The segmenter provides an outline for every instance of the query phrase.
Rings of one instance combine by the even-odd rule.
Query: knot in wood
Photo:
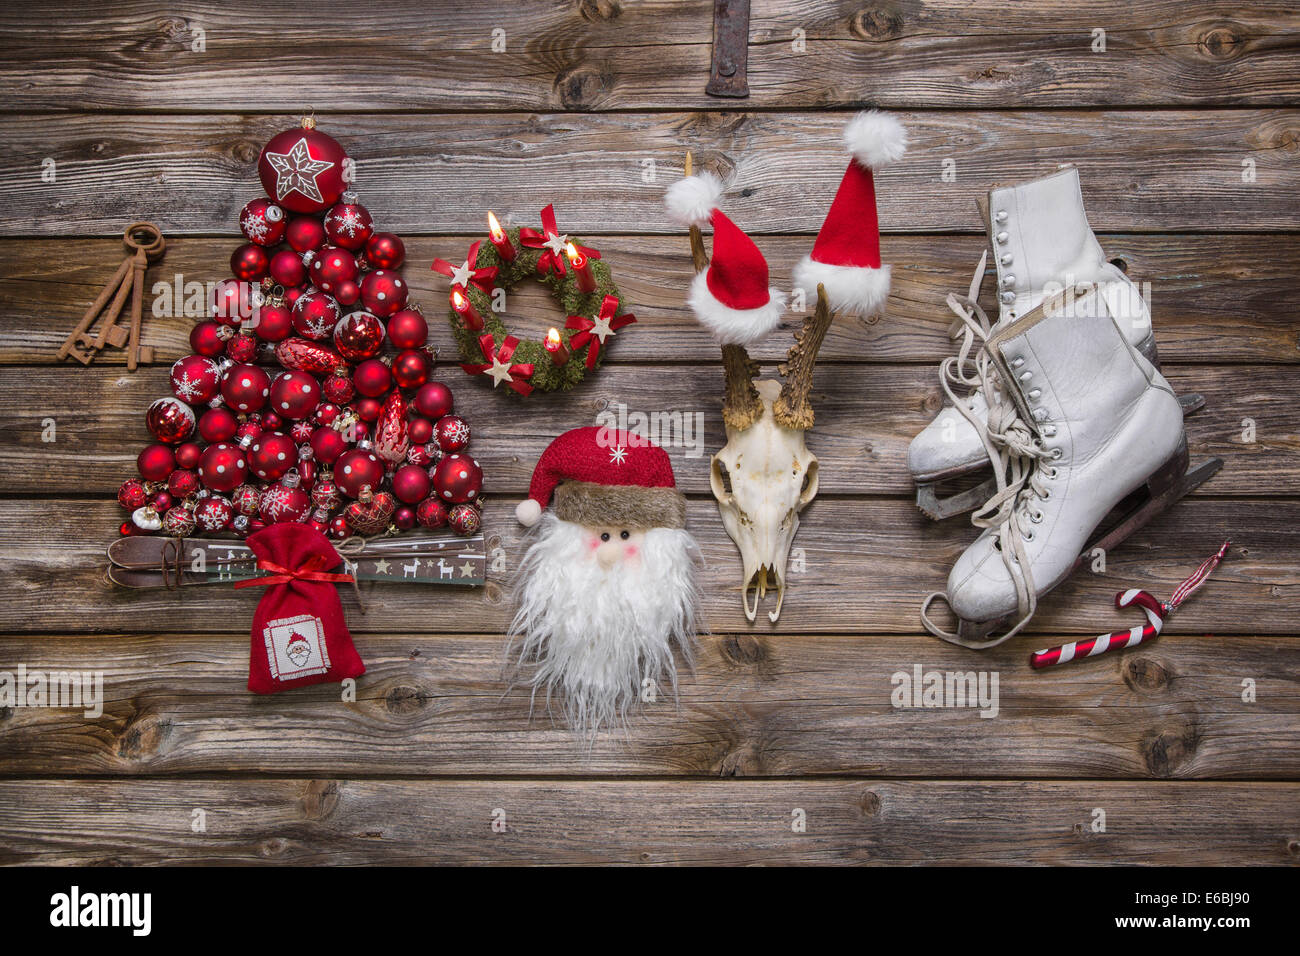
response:
[[[760,639],[751,635],[737,635],[728,635],[722,645],[723,654],[728,662],[746,667],[756,667],[768,661],[769,653],[765,643]]]
[[[615,19],[622,14],[621,4],[615,0],[581,0],[579,11],[582,18],[588,21],[606,21]]]
[[[850,28],[854,35],[864,39],[887,39],[901,34],[904,20],[901,12],[896,9],[880,7],[867,7],[857,12],[851,19]]]
[[[1197,37],[1196,48],[1199,53],[1214,60],[1225,61],[1239,56],[1245,51],[1246,40],[1238,24],[1219,24],[1206,30]]]
[[[391,714],[400,715],[416,713],[428,705],[428,697],[417,688],[406,685],[397,685],[386,692],[384,696],[385,709]]]
[[[605,78],[597,71],[588,67],[575,67],[559,74],[556,79],[555,87],[563,106],[569,109],[586,109],[593,108],[598,97],[606,88]]]
[[[333,780],[311,780],[304,791],[301,803],[304,818],[310,820],[325,820],[334,813],[340,801],[338,782]]]
[[[864,791],[859,801],[859,807],[861,812],[864,817],[874,817],[878,816],[882,808],[882,801],[879,795],[874,791],[869,789]]]
[[[1144,761],[1150,773],[1155,776],[1168,777],[1188,763],[1194,755],[1199,742],[1199,736],[1194,726],[1190,724],[1177,731],[1162,731],[1144,737],[1141,746]]]
[[[1125,662],[1123,677],[1125,684],[1135,691],[1146,693],[1160,692],[1168,689],[1172,676],[1165,665],[1150,657],[1139,656],[1131,658]]]

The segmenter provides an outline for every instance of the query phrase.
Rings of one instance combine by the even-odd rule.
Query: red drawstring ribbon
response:
[[[257,569],[270,572],[268,575],[235,582],[233,587],[237,588],[274,586],[296,580],[337,583],[357,583],[351,574],[325,571],[323,565],[323,560],[318,556],[313,556],[301,567],[296,569],[288,568],[268,559],[260,558],[257,563]]]

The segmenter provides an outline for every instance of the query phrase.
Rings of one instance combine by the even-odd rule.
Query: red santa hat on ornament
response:
[[[539,521],[544,508],[553,501],[556,518],[592,527],[608,526],[635,529],[662,527],[684,529],[687,504],[675,485],[675,478],[667,453],[644,437],[609,427],[589,426],[568,431],[555,439],[542,454],[532,476],[528,497],[515,508],[519,522],[530,527]]]
[[[889,295],[890,267],[881,263],[874,171],[905,155],[907,132],[894,116],[873,110],[858,114],[845,128],[844,141],[852,157],[811,253],[794,268],[794,285],[813,298],[819,284],[824,286],[832,312],[869,315],[879,310]]]
[[[714,231],[713,252],[709,267],[693,279],[687,301],[699,321],[711,330],[722,344],[749,345],[762,338],[778,324],[786,305],[786,293],[768,285],[769,273],[767,262],[755,243],[720,210],[714,209],[711,215]]]

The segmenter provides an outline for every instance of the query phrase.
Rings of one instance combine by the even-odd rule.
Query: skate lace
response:
[[[961,339],[957,354],[946,359],[941,365],[941,381],[951,400],[954,388],[977,389],[984,384],[984,373],[978,361],[979,350],[991,334],[992,323],[977,301],[987,262],[988,252],[986,248],[972,277],[967,295],[962,297],[950,292],[945,302],[956,315],[949,328],[949,337],[954,340]]]

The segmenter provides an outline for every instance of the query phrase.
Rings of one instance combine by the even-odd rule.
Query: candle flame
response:
[[[458,287],[453,287],[451,293],[454,307],[458,310],[463,310],[466,302],[465,298],[461,291]]]
[[[504,234],[499,222],[491,210],[487,214],[489,230],[493,239],[499,241],[502,239]]]
[[[568,242],[565,247],[566,254],[570,261],[576,264],[581,259],[581,255],[576,248],[573,242]]]
[[[548,347],[554,347],[559,345],[561,341],[559,330],[552,326],[548,331],[546,336]]]

